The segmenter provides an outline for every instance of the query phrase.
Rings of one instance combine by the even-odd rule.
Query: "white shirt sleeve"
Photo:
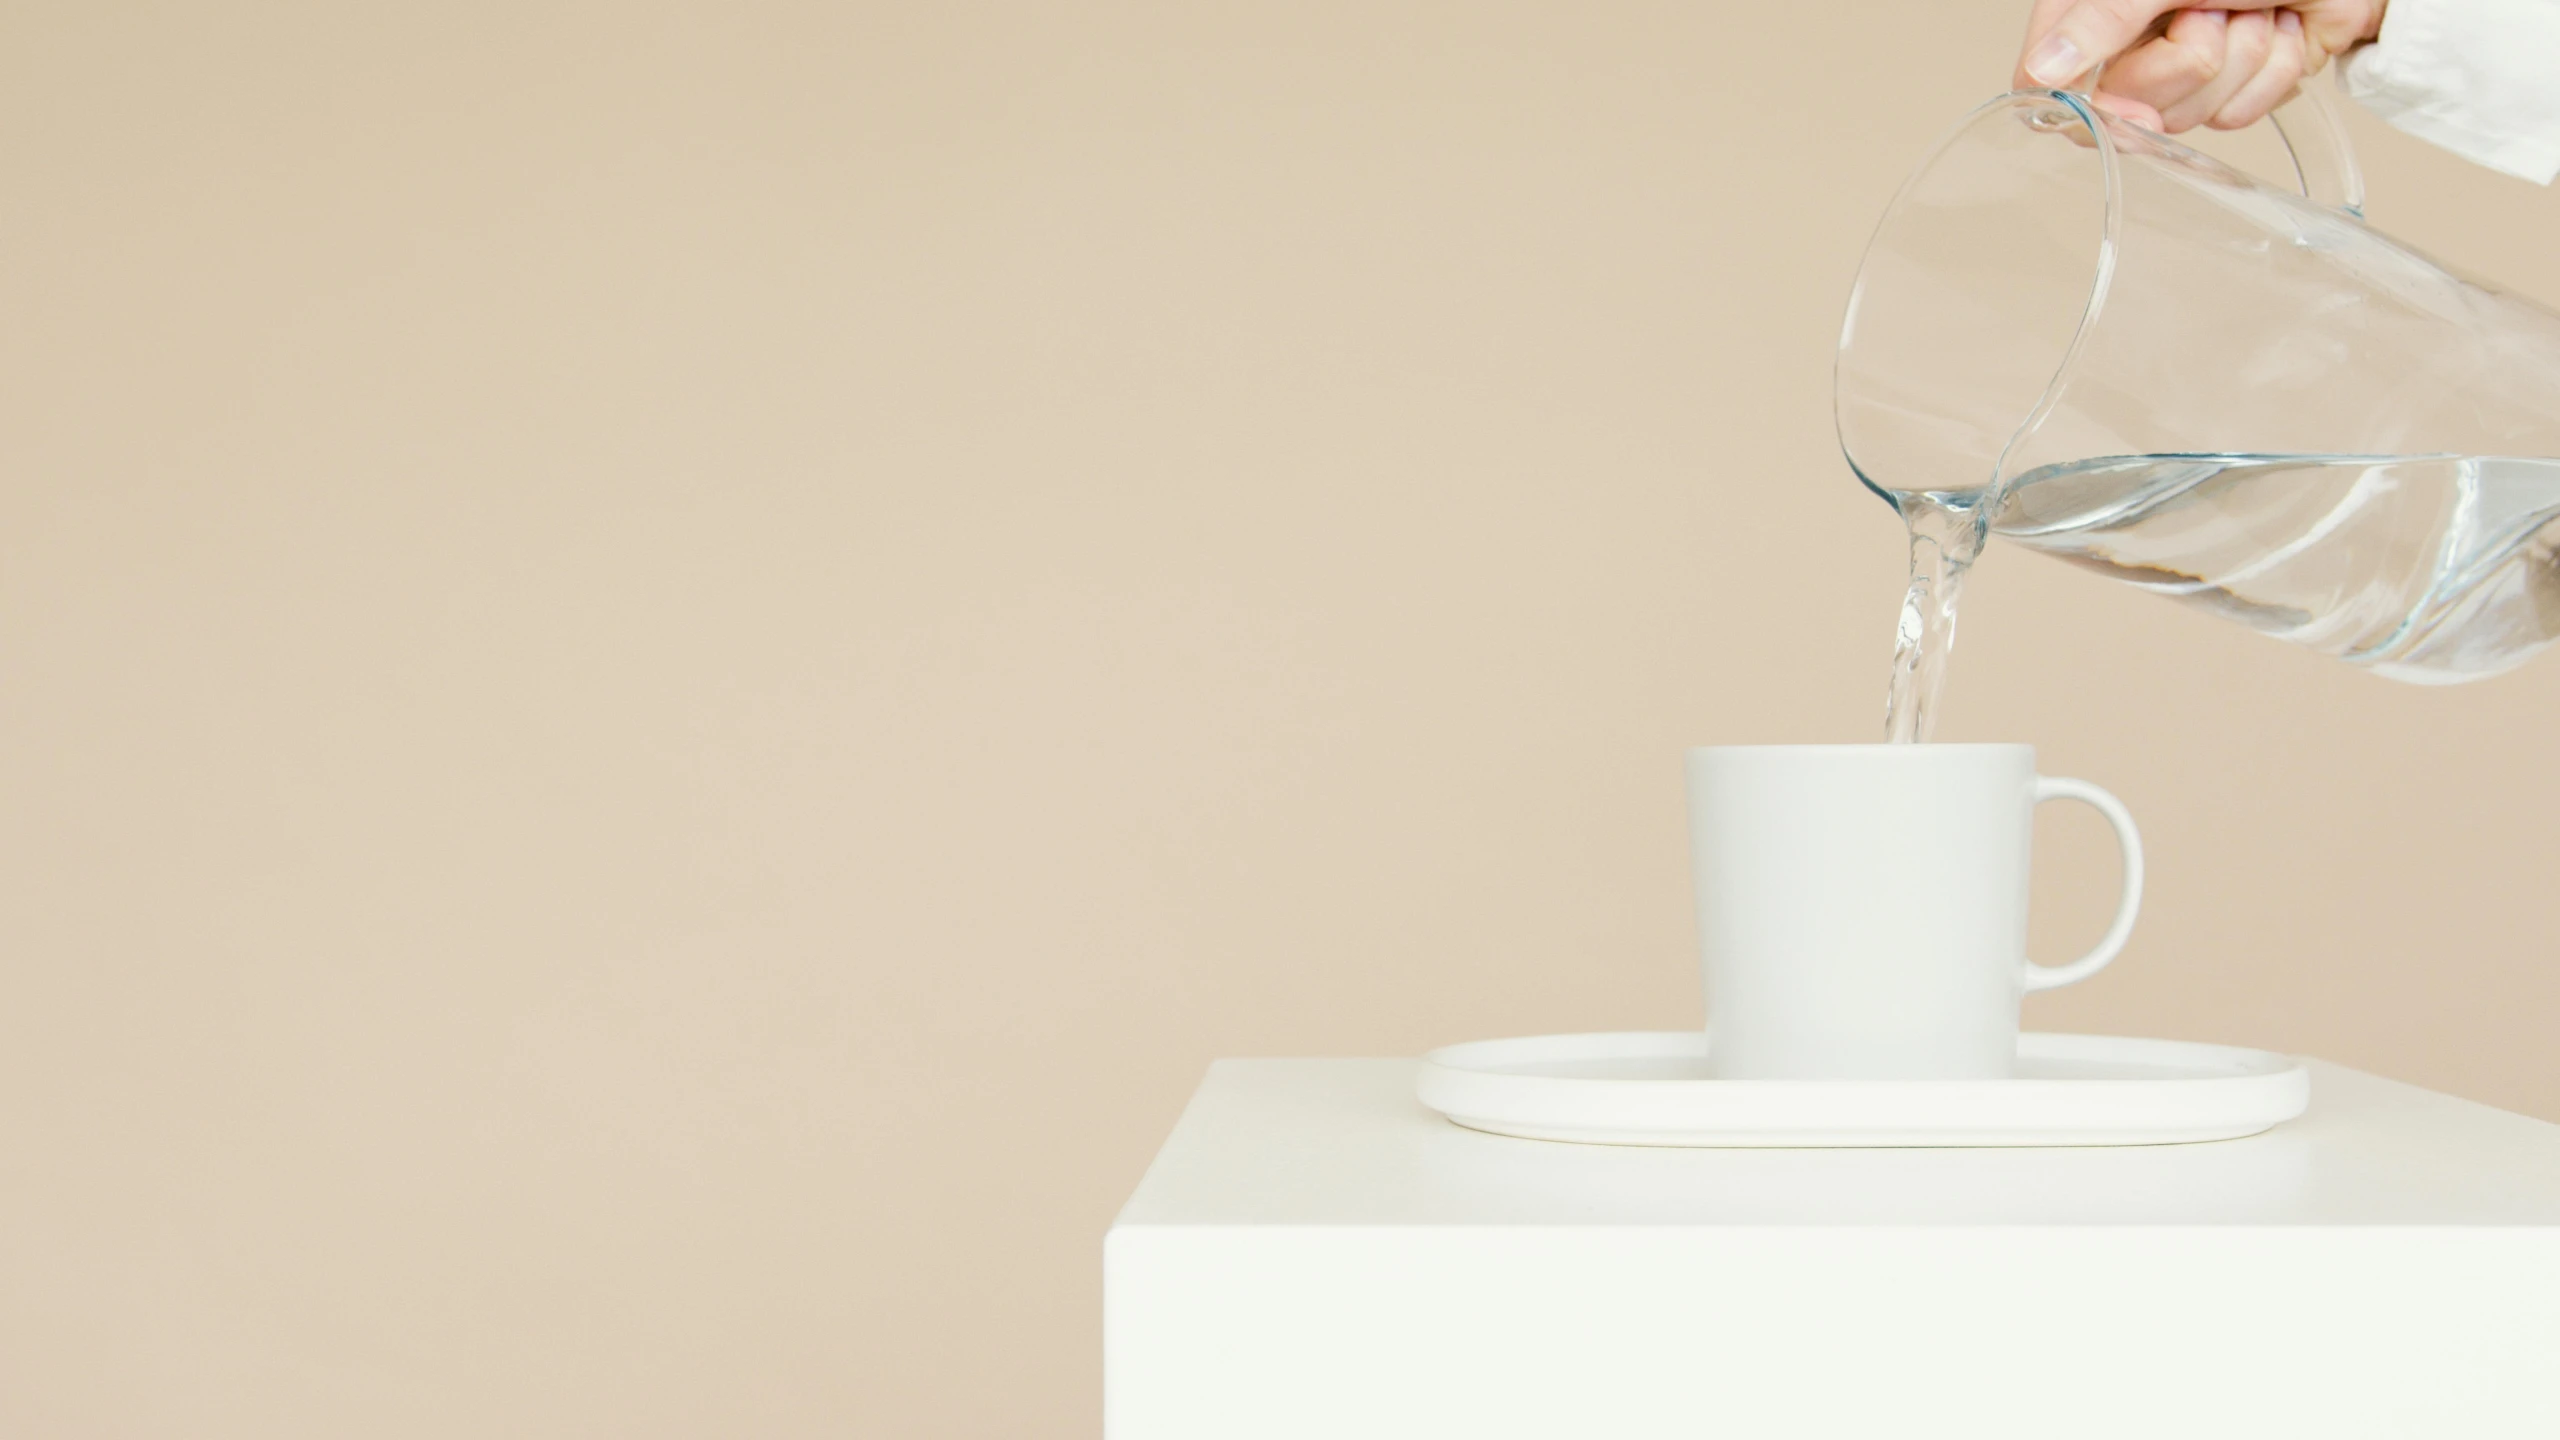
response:
[[[2538,183],[2549,183],[2560,170],[2560,0],[2390,0],[2378,41],[2349,53],[2341,67],[2341,84],[2349,95],[2394,126],[2485,166]]]

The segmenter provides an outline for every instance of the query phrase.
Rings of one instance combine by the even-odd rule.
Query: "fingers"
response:
[[[2165,123],[2157,110],[2144,103],[2127,99],[2101,91],[2088,97],[2093,105],[2137,126],[2157,132],[2165,133]]]
[[[2251,123],[2291,95],[2311,64],[2311,45],[2301,16],[2289,8],[2222,11],[2187,10],[2174,13],[2161,36],[2140,44],[2105,69],[2095,101],[2139,124],[2145,108],[2158,120],[2152,128],[2174,135],[2203,123],[2231,129]]]
[[[2178,110],[2207,93],[2224,71],[2232,18],[2223,11],[2189,10],[2177,12],[2163,35],[2133,48],[2106,69],[2099,92],[2145,105],[2161,116],[2164,130],[2176,127]]]
[[[2176,0],[2072,0],[2051,7],[2039,2],[2030,23],[2030,38],[2020,61],[2019,76],[2031,85],[2065,89],[2137,41],[2158,17],[2175,7]],[[2050,23],[2038,29],[2037,22],[2045,19],[2049,8],[2054,11]]]
[[[2200,36],[2200,48],[2212,59],[2213,73],[2192,93],[2172,103],[2159,106],[2169,133],[2179,132],[2212,119],[2235,94],[2257,78],[2270,56],[2275,30],[2273,19],[2264,11],[2231,14],[2215,35]],[[2172,26],[2171,37],[2177,36],[2178,27]]]
[[[2268,56],[2255,75],[2231,94],[2205,122],[2217,129],[2238,129],[2253,123],[2290,98],[2309,67],[2307,44],[2299,14],[2287,9],[2276,16]]]
[[[2328,57],[2376,31],[2384,0],[2226,0],[2216,9],[2179,9],[2177,0],[2033,0],[2027,39],[2014,84],[2062,88],[2095,82],[2095,104],[2145,127],[2175,134],[2200,124],[2233,129],[2252,123],[2293,94],[2304,76],[2317,71]]]
[[[2343,54],[2361,42],[2377,39],[2386,8],[2385,0],[2288,0],[2298,7],[2307,57],[2305,74],[2317,73],[2329,58]]]
[[[2017,66],[2012,76],[2012,87],[2019,89],[2035,88],[2044,83],[2028,73],[2026,66],[2027,58],[2053,28],[2055,24],[2079,0],[2033,0]],[[2062,88],[2070,82],[2056,82],[2051,88]]]

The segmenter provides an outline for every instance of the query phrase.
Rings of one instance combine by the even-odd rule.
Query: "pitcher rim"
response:
[[[2034,405],[2005,438],[1979,499],[1986,519],[2013,450],[2022,438],[2034,431],[2052,411],[2105,304],[2115,275],[2122,220],[2120,165],[2115,143],[2098,111],[2079,95],[2059,89],[2021,89],[2002,93],[1969,110],[1941,133],[1904,177],[1863,246],[1835,346],[1833,374],[1835,436],[1843,456],[1862,485],[1900,510],[1900,495],[1867,475],[1849,446],[1841,410],[1841,373],[1875,247],[1902,211],[1912,192],[1930,175],[1940,158],[1986,115],[1996,110],[2059,102],[2091,136],[2101,169],[2103,204],[2097,256],[2086,297],[2072,333]]]

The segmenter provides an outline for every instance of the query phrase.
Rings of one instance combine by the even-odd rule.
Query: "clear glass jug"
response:
[[[2315,97],[2289,104],[2279,119],[2303,194],[2283,191],[2060,92],[2017,92],[1984,105],[1940,142],[1898,194],[1864,255],[1841,335],[1835,395],[1842,448],[1861,480],[1911,518],[1917,506],[2294,641],[2403,680],[2448,684],[2507,670],[2560,634],[2560,314],[2445,268],[2363,222],[2358,174],[2333,117]]]

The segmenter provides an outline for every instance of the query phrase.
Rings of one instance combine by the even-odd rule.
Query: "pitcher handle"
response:
[[[2296,89],[2294,96],[2267,115],[2287,151],[2297,186],[2306,198],[2362,220],[2365,195],[2362,171],[2332,103],[2307,82]],[[2103,83],[2104,66],[2070,87],[2083,96]]]
[[[2295,96],[2268,116],[2285,145],[2295,171],[2295,180],[2305,197],[2362,219],[2365,193],[2360,167],[2332,102],[2307,83],[2298,89]]]

